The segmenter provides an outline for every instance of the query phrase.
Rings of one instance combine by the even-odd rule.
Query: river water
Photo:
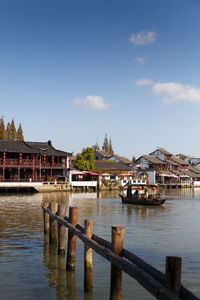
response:
[[[76,269],[75,273],[65,271],[65,259],[56,255],[55,249],[50,247],[44,242],[42,204],[46,202],[52,202],[65,203],[69,206],[79,206],[79,224],[84,225],[84,219],[94,219],[94,233],[106,239],[111,241],[111,225],[125,225],[124,247],[133,252],[152,265],[164,272],[166,255],[182,256],[182,283],[200,298],[199,280],[200,276],[200,257],[199,253],[200,245],[200,189],[163,190],[162,194],[168,199],[163,207],[146,207],[122,204],[116,192],[86,193],[79,193],[73,194],[64,192],[28,194],[0,194],[0,299],[7,300],[7,299],[24,300],[40,299],[77,300],[81,299],[88,300],[109,299],[110,263],[93,251],[93,293],[84,294],[83,287],[83,255],[84,249],[81,241],[77,240],[77,250]],[[123,273],[123,299],[133,299],[146,300],[155,298],[146,291],[133,279]]]

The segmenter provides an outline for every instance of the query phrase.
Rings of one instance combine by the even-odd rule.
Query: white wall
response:
[[[193,186],[200,186],[200,181],[194,181],[193,184]]]
[[[77,187],[96,187],[97,185],[97,181],[71,181],[71,186],[74,187],[72,186]]]
[[[127,183],[139,185],[142,184],[146,184],[146,181],[144,180],[133,179],[129,180],[125,179],[121,179],[123,180],[120,180],[120,186],[125,186]]]
[[[151,171],[147,171],[147,172],[149,179],[149,183],[153,185],[156,183],[155,180],[155,176],[156,172],[153,170]]]

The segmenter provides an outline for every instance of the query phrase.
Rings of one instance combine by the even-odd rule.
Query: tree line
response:
[[[107,152],[112,155],[114,154],[114,150],[113,149],[111,137],[110,137],[108,141],[108,136],[109,135],[105,134],[104,143],[103,141],[102,150],[103,150]],[[94,151],[96,150],[100,150],[100,147],[97,141],[96,144],[92,147]]]
[[[0,119],[0,139],[6,140],[9,141],[24,141],[23,131],[22,128],[21,123],[19,124],[18,129],[16,129],[14,119],[12,119],[12,121],[7,123],[7,124],[5,127],[4,119],[2,116]]]

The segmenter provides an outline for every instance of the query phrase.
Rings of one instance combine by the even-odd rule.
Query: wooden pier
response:
[[[200,299],[182,285],[181,284],[181,258],[168,256],[166,260],[165,274],[161,272],[134,254],[123,248],[124,226],[111,226],[112,243],[98,236],[93,233],[93,220],[85,220],[85,228],[78,224],[78,207],[70,207],[69,212],[69,217],[65,216],[66,212],[66,205],[59,205],[56,203],[46,203],[42,206],[44,217],[44,224],[45,242],[54,243],[58,248],[58,255],[65,256],[65,240],[66,228],[68,228],[68,237],[66,270],[75,270],[76,254],[76,239],[77,237],[83,241],[85,245],[84,252],[84,288],[85,292],[92,290],[92,249],[111,263],[110,288],[110,300],[122,300],[122,272],[126,273],[133,278],[157,299],[168,300],[175,300],[179,299],[188,300],[195,300]]]

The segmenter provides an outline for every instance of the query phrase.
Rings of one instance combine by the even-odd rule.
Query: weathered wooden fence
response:
[[[58,255],[65,255],[65,242],[66,226],[68,229],[68,238],[67,253],[66,270],[74,270],[76,257],[76,237],[79,237],[84,243],[84,290],[89,292],[92,288],[92,249],[109,261],[111,262],[110,291],[110,300],[118,300],[122,299],[122,271],[124,271],[136,280],[157,299],[170,300],[182,299],[185,300],[195,300],[199,299],[187,289],[181,285],[181,257],[166,257],[166,263],[165,274],[150,265],[134,254],[123,248],[124,226],[112,226],[112,243],[99,237],[93,233],[93,220],[85,220],[85,227],[78,225],[78,207],[69,207],[69,217],[66,216],[66,205],[54,203],[49,204],[45,203],[42,207],[44,216],[44,234],[49,238],[49,242],[58,245]]]

